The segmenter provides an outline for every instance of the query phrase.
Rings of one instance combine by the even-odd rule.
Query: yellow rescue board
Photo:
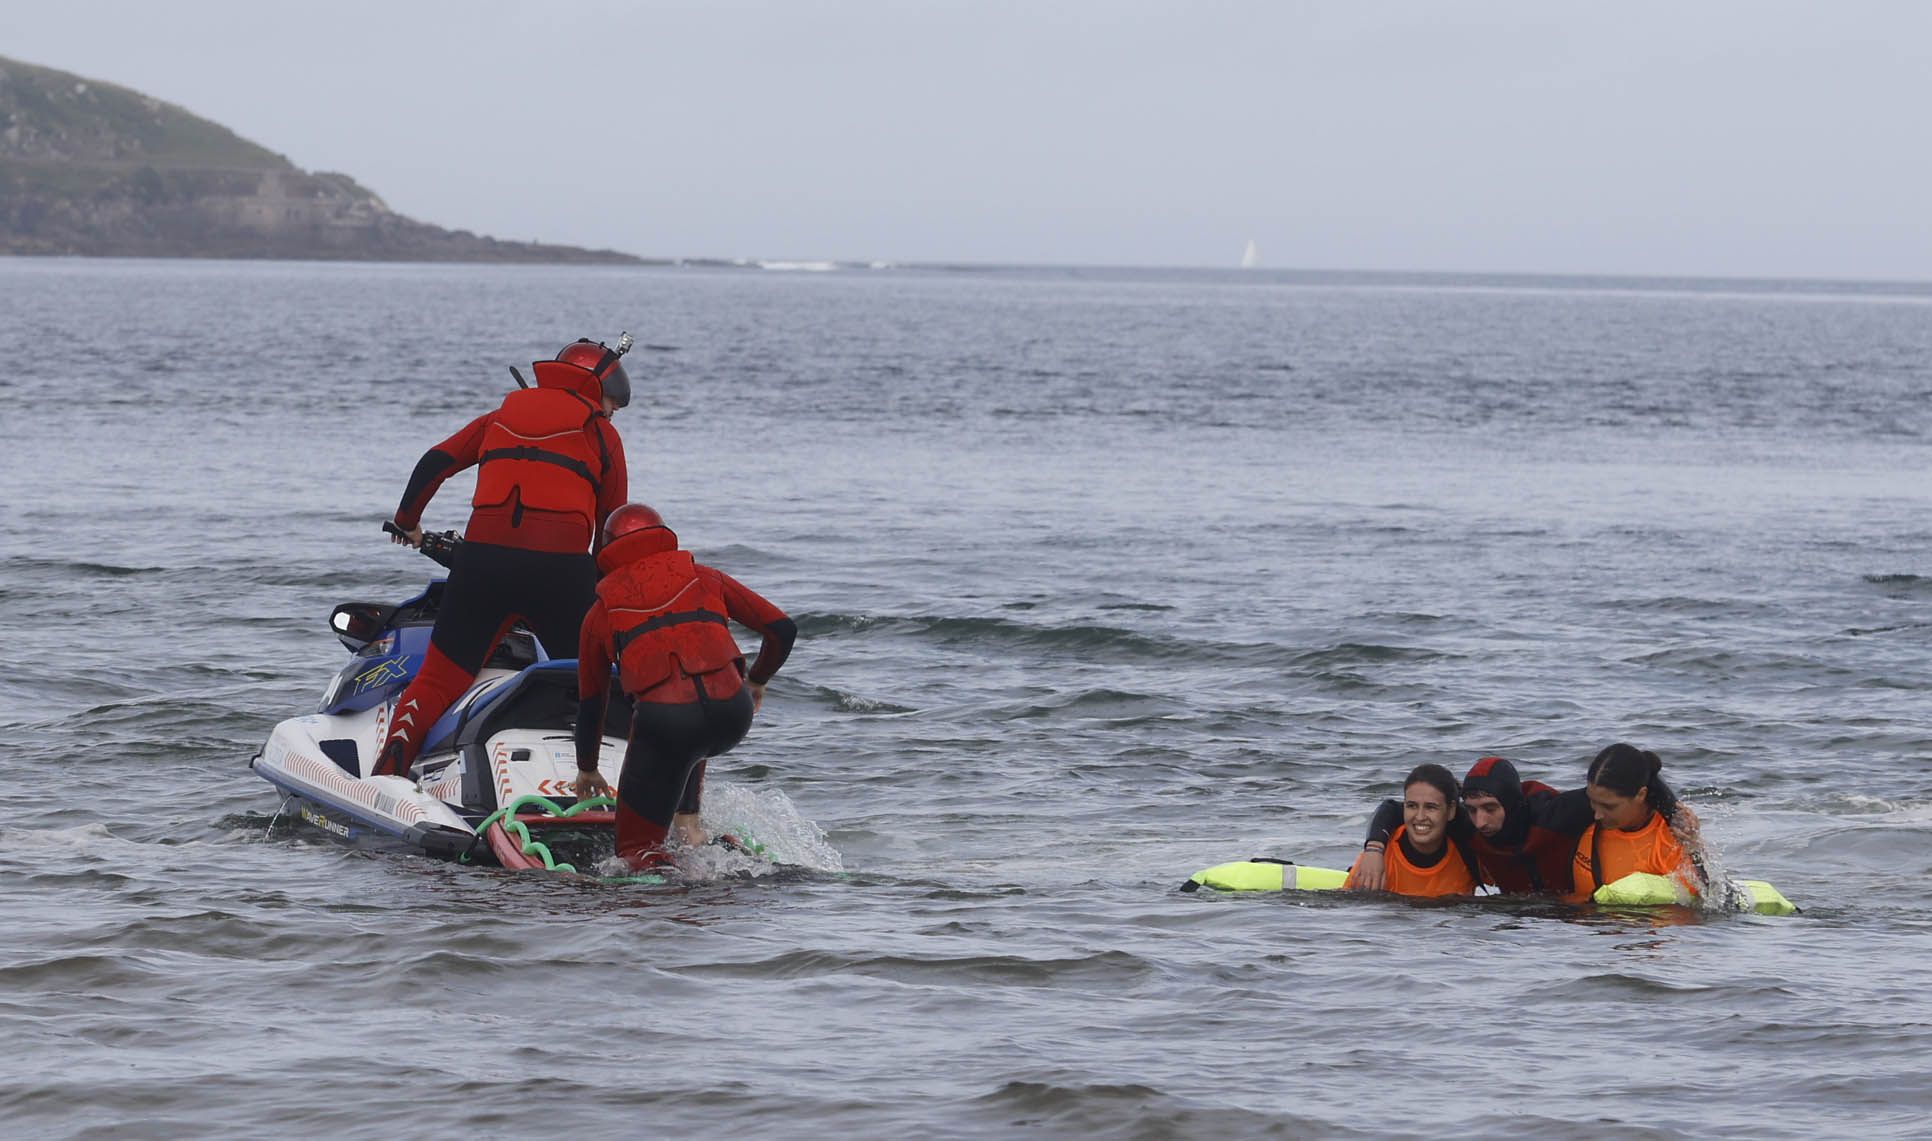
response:
[[[1341,888],[1347,876],[1347,871],[1299,865],[1283,861],[1259,859],[1226,863],[1196,872],[1180,890],[1193,891],[1206,887],[1221,891],[1335,890]]]
[[[1226,863],[1198,871],[1181,887],[1181,891],[1197,891],[1204,887],[1223,892],[1306,891],[1328,891],[1342,888],[1347,871],[1301,865],[1266,858]],[[1670,877],[1636,873],[1599,888],[1592,898],[1597,904],[1612,906],[1655,906],[1689,904],[1689,900]],[[1799,909],[1771,884],[1763,880],[1728,879],[1727,900],[1734,911],[1769,915],[1794,915]]]

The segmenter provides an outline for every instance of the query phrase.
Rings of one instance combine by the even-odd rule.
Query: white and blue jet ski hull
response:
[[[394,714],[394,703],[422,662],[443,582],[437,581],[424,594],[400,607],[348,603],[338,608],[330,623],[353,656],[329,684],[318,711],[278,723],[250,767],[285,795],[287,808],[318,828],[350,843],[403,847],[446,858],[492,858],[479,830],[491,815],[533,796],[568,804],[576,774],[573,728],[577,707],[576,662],[549,659],[531,634],[513,629],[471,686],[427,732],[428,743],[407,777],[371,775]],[[615,786],[621,774],[630,704],[619,691],[612,693],[600,750],[600,771]]]

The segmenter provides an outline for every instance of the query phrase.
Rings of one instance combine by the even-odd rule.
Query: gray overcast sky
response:
[[[0,11],[0,53],[136,88],[218,121],[312,169],[345,171],[415,218],[504,237],[615,247],[643,255],[1232,266],[1251,237],[1270,267],[1932,278],[1932,4],[1916,2],[1437,0],[915,3],[755,0],[487,2],[8,0]]]

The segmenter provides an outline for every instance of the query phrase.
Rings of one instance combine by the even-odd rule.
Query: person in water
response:
[[[1573,889],[1572,863],[1578,840],[1593,819],[1585,789],[1561,792],[1539,781],[1523,781],[1513,763],[1501,756],[1484,756],[1470,768],[1462,784],[1463,816],[1451,825],[1453,832],[1476,855],[1484,882],[1507,894],[1569,894]],[[1363,856],[1358,862],[1363,886],[1381,886],[1383,852],[1391,833],[1401,820],[1402,806],[1389,799],[1380,804],[1370,822]]]
[[[1401,824],[1395,827],[1388,840],[1386,860],[1380,860],[1383,881],[1375,887],[1406,896],[1436,897],[1473,894],[1480,880],[1476,859],[1464,844],[1451,839],[1450,823],[1459,816],[1458,789],[1453,775],[1440,765],[1424,764],[1413,769],[1405,780]],[[1367,852],[1354,866],[1344,887],[1369,890],[1356,875]]]
[[[1619,742],[1600,751],[1589,766],[1586,791],[1595,819],[1579,839],[1573,858],[1574,889],[1568,898],[1573,902],[1588,901],[1599,887],[1639,872],[1671,879],[1693,898],[1702,894],[1706,882],[1696,819],[1661,780],[1661,759],[1654,753]]]
[[[696,563],[655,509],[634,502],[618,508],[606,521],[596,565],[605,573],[582,625],[578,651],[580,705],[574,732],[579,775],[572,789],[580,799],[610,794],[610,785],[597,769],[613,662],[623,691],[633,700],[633,714],[616,800],[617,855],[639,871],[670,862],[662,850],[675,827],[680,843],[703,843],[697,817],[705,760],[730,750],[746,735],[770,679],[784,664],[796,639],[796,626],[780,609],[721,571]],[[748,670],[726,620],[747,626],[763,638],[759,654]]]
[[[510,393],[503,402],[424,454],[415,467],[394,516],[395,542],[422,545],[421,514],[445,479],[472,466],[479,467],[470,518],[447,583],[423,665],[397,700],[373,773],[406,777],[429,729],[470,684],[514,621],[525,621],[551,655],[570,654],[595,593],[596,569],[589,552],[606,516],[629,498],[624,448],[609,416],[631,400],[630,381],[619,361],[628,339],[616,351],[584,339],[564,347],[555,360],[533,363],[535,386]]]

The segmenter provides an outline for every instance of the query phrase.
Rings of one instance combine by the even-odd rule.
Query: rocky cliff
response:
[[[596,263],[636,263],[642,259],[613,251],[507,241],[437,227],[399,215],[347,175],[301,170],[281,156],[177,107],[127,89],[0,57],[0,254]]]

